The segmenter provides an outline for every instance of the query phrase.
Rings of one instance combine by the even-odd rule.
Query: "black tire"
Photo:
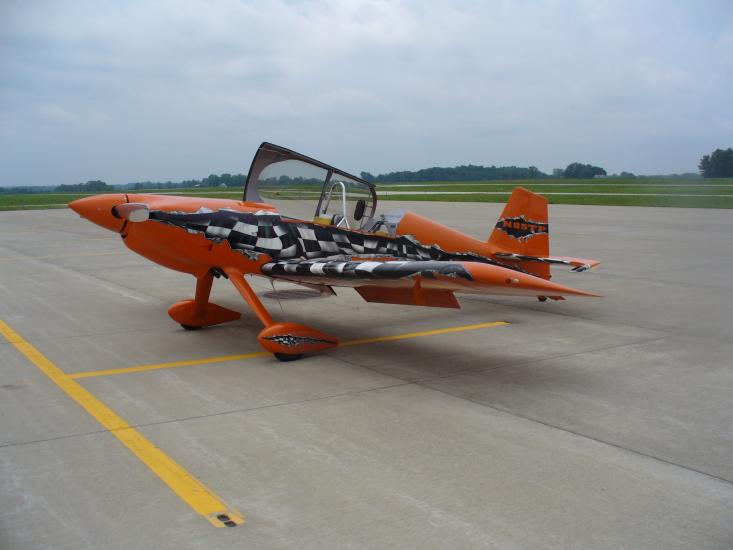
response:
[[[280,353],[278,352],[273,354],[279,361],[284,362],[288,362],[297,360],[303,357],[303,354],[294,354]]]
[[[538,300],[541,302],[544,302],[548,300],[547,296],[538,296]]]
[[[185,324],[181,324],[180,326],[186,330],[188,331],[199,330],[203,328],[202,326],[189,325]]]

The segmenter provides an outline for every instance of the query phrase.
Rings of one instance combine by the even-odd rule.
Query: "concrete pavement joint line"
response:
[[[98,256],[119,255],[127,253],[126,249],[121,251],[107,252],[82,253],[72,254],[51,255],[41,256],[20,256],[0,257],[0,261],[36,260],[41,260],[56,259],[78,257],[93,257]]]
[[[527,365],[539,362],[563,358],[612,349],[642,344],[674,337],[678,333],[674,333],[669,335],[582,351],[514,363],[510,362],[488,368],[480,369],[464,370],[454,373],[428,378],[424,378],[410,382],[393,374],[389,374],[374,368],[350,361],[343,360],[352,365],[396,378],[404,381],[406,385],[415,385],[498,411],[527,421],[536,423],[619,449],[653,460],[664,463],[717,480],[733,484],[733,480],[731,480],[665,459],[584,434],[530,417],[517,414],[509,410],[458,395],[427,385],[431,381],[451,378],[467,374],[487,372],[509,367]]]
[[[540,358],[516,362],[508,361],[490,367],[471,369],[464,369],[447,374],[436,376],[420,378],[412,381],[379,369],[372,366],[363,365],[355,361],[342,358],[340,360],[354,366],[365,369],[411,383],[418,384],[427,383],[432,381],[458,377],[463,375],[489,372],[499,370],[507,367],[524,366],[546,361],[565,358],[588,353],[591,353],[629,346],[648,343],[677,336],[682,333],[672,333],[667,335],[658,337],[602,347],[563,354],[559,354],[551,356],[545,356]],[[457,353],[444,356],[445,360],[463,354]],[[405,361],[397,364],[410,363],[414,361]]]
[[[689,471],[722,482],[733,485],[733,481],[714,474],[709,473],[659,457],[649,454],[611,442],[607,441],[566,428],[549,423],[532,417],[521,415],[506,409],[462,396],[453,394],[451,392],[425,385],[420,382],[413,383],[418,386],[481,406],[530,422],[554,429],[618,449],[627,452]]]
[[[518,303],[508,306],[504,303],[491,300],[482,300],[472,299],[473,303],[480,304],[490,304],[501,307],[509,307],[526,312],[551,315],[555,315],[586,322],[624,327],[630,327],[658,332],[665,332],[664,328],[654,328],[641,325],[632,324],[628,322],[624,322],[586,317],[573,313],[568,313],[555,310],[552,311],[540,309],[543,307],[534,304]]]
[[[224,411],[203,415],[198,415],[178,418],[156,422],[137,424],[132,428],[143,428],[227,415],[244,413],[267,409],[315,402],[361,394],[376,391],[411,386],[418,386],[427,390],[443,394],[494,410],[498,412],[549,428],[554,429],[582,438],[669,465],[725,483],[733,484],[733,480],[728,479],[642,452],[565,428],[541,421],[531,417],[520,415],[506,409],[450,393],[446,391],[422,384],[421,381],[409,382],[400,383],[308,399]],[[0,448],[26,445],[106,433],[108,430],[97,431],[32,441],[0,445]],[[376,370],[369,367],[356,366],[370,370]],[[400,379],[392,375],[387,375],[395,378]]]
[[[699,287],[710,288],[720,290],[730,290],[730,285],[724,286],[715,284],[711,284],[703,281],[684,281],[668,279],[663,277],[633,276],[603,272],[600,277],[605,277],[610,279],[624,281],[631,281],[658,284],[662,284],[672,286],[676,285],[686,287],[701,288]]]
[[[220,416],[224,416],[286,406],[296,405],[345,397],[376,391],[414,385],[416,383],[403,381],[399,383],[357,390],[317,397],[250,407],[221,411],[208,414],[188,416],[153,422],[131,425],[131,428],[144,428],[202,419]],[[96,435],[110,432],[110,430],[97,430],[95,431],[67,435],[44,439],[2,444],[0,448],[21,446],[47,442],[51,441]]]
[[[165,327],[171,326],[169,320],[165,319],[160,325],[154,325],[125,329],[113,329],[96,332],[84,332],[66,336],[58,336],[48,337],[48,340],[56,343],[74,339],[82,339],[92,337],[103,337],[112,335],[136,333],[146,333],[157,330],[165,330]],[[11,346],[12,343],[2,340],[0,342],[0,346]],[[64,373],[71,378],[75,377],[68,373]]]
[[[460,299],[470,301],[477,304],[485,304],[487,303],[501,307],[510,307],[514,309],[520,309],[526,312],[534,312],[542,314],[555,315],[587,322],[624,327],[630,327],[657,332],[668,332],[670,327],[654,327],[635,324],[628,322],[615,321],[608,319],[599,319],[580,315],[576,313],[564,312],[556,310],[542,309],[542,307],[535,303],[518,302],[510,305],[490,299],[486,300],[481,300],[477,298],[465,298],[469,295],[463,295]],[[683,332],[670,334],[690,334],[689,329]]]
[[[427,382],[460,376],[467,374],[487,372],[509,367],[530,365],[536,363],[553,360],[566,358],[580,355],[605,351],[613,349],[649,343],[674,337],[685,333],[671,333],[666,335],[652,338],[639,340],[580,351],[541,357],[524,361],[514,362],[509,361],[492,367],[473,369],[466,369],[449,374],[420,379],[415,381],[416,383]]]
[[[136,293],[145,297],[151,300],[161,302],[157,296],[152,296],[135,288],[125,286],[117,282],[105,279],[96,275],[75,269],[48,261],[52,257],[36,257],[34,258],[28,257],[24,259],[33,259],[41,261],[45,263],[51,268],[65,272],[69,272],[80,278],[87,278],[92,279],[95,283],[100,285],[109,290],[111,285],[119,289],[123,289],[131,293]],[[95,254],[98,255],[115,255],[126,254],[125,250],[119,252]],[[79,256],[77,255],[68,255],[71,256]]]
[[[55,341],[59,341],[75,339],[81,339],[93,337],[104,337],[122,334],[139,333],[146,333],[157,330],[163,330],[170,325],[169,319],[164,319],[160,324],[147,326],[140,326],[133,328],[118,328],[95,332],[84,332],[67,336],[50,337],[49,340]]]
[[[220,356],[198,359],[177,361],[146,365],[67,374],[69,378],[76,379],[156,370],[225,362],[258,357],[269,356],[269,352],[264,351],[235,355]],[[510,325],[510,323],[503,321],[492,322],[416,332],[347,341],[340,343],[338,347],[345,347],[400,340],[474,330]]]
[[[68,434],[47,438],[34,440],[18,441],[0,444],[0,449],[7,448],[18,447],[35,444],[80,437],[110,433],[110,430],[101,429],[99,430],[89,431],[80,433]],[[136,425],[132,428],[140,427]]]
[[[140,460],[157,475],[176,494],[196,512],[203,515],[214,527],[235,526],[244,522],[242,515],[227,505],[207,487],[200,482],[113,411],[77,382],[71,379],[60,369],[2,320],[0,320],[0,333],[23,355],[80,406],[121,442]]]

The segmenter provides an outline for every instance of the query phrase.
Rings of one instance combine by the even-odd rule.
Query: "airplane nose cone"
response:
[[[124,224],[125,220],[116,217],[112,212],[112,208],[117,205],[127,202],[125,194],[103,194],[82,198],[69,203],[69,207],[83,217],[94,223],[112,231],[120,232]]]

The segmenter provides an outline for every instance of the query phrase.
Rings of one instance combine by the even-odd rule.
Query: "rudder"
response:
[[[549,256],[548,200],[544,197],[521,187],[516,187],[513,191],[509,200],[506,205],[489,238],[488,243],[494,248],[494,252],[516,254],[544,258]],[[543,263],[526,261],[519,264],[521,268],[546,279],[550,279],[550,266]]]

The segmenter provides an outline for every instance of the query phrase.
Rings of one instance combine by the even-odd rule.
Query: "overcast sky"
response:
[[[701,154],[733,145],[733,1],[546,0],[526,1],[197,1],[0,1],[0,185],[53,185],[99,179],[112,183],[200,178],[211,173],[245,173],[257,145],[264,140],[290,147],[355,173],[467,164],[537,166],[545,172],[577,160],[603,166],[608,172],[663,173],[694,171]]]

